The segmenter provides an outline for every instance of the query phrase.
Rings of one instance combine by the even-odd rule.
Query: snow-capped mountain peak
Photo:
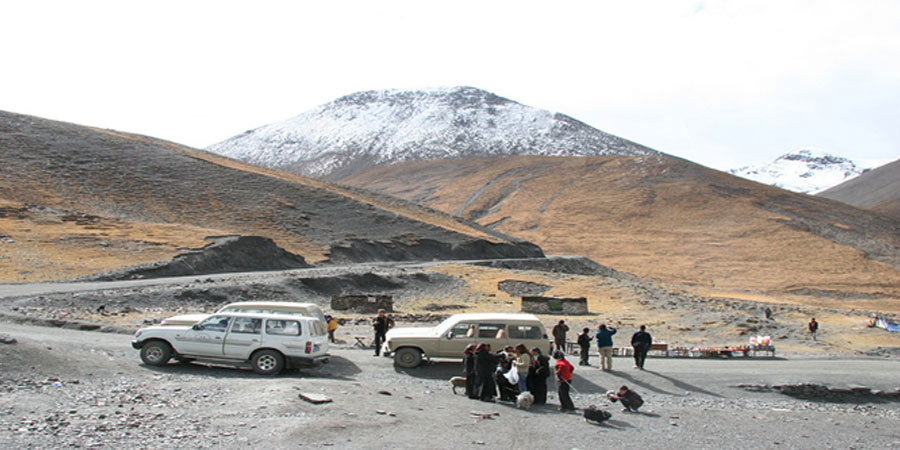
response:
[[[732,174],[766,184],[772,185],[796,192],[811,194],[815,194],[835,186],[855,177],[871,169],[889,162],[880,160],[854,160],[829,154],[819,149],[805,148],[781,156],[771,163],[761,166],[748,166],[730,170]]]
[[[342,97],[285,121],[260,127],[209,147],[209,151],[255,164],[289,170],[306,175],[325,176],[357,167],[416,159],[439,159],[469,156],[518,155],[584,156],[591,155],[649,155],[658,153],[646,147],[600,131],[566,115],[530,107],[477,88],[453,87],[417,90],[383,90],[359,92]]]

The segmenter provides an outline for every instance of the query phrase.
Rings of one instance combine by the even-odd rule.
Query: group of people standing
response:
[[[603,371],[612,371],[613,337],[617,332],[616,328],[601,323],[592,338],[590,329],[586,327],[578,337],[577,342],[580,349],[580,358],[579,365],[589,366],[589,353],[591,341],[595,339]],[[647,354],[653,342],[652,336],[646,330],[646,325],[641,325],[638,331],[632,335],[631,342],[634,353],[635,368],[643,370]],[[554,339],[557,350],[565,351],[566,333],[568,327],[561,319],[553,330]]]
[[[514,401],[521,392],[531,392],[535,405],[547,404],[547,380],[552,373],[549,358],[537,346],[530,350],[522,344],[493,353],[490,344],[482,343],[476,345],[471,343],[465,348],[463,358],[464,373],[466,380],[466,394],[469,398],[492,402],[498,399],[502,401]],[[563,352],[557,351],[553,353],[556,360],[553,370],[558,380],[558,389],[561,405],[560,410],[568,411],[576,409],[568,393],[574,368],[565,358]]]

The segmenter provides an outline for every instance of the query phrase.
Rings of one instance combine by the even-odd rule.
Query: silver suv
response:
[[[155,326],[137,330],[131,345],[140,351],[141,360],[147,365],[160,366],[167,364],[172,357],[183,362],[199,360],[222,364],[241,365],[249,364],[259,374],[274,375],[289,367],[312,367],[329,361],[327,329],[323,321],[316,318],[281,314],[231,313],[217,313],[193,325],[173,326]]]
[[[527,348],[539,347],[549,352],[550,342],[544,325],[535,315],[529,314],[499,313],[455,314],[437,326],[425,328],[394,328],[387,332],[383,349],[386,356],[393,353],[395,365],[408,368],[418,366],[424,358],[436,357],[447,358],[462,358],[465,347],[469,344],[487,343],[497,350],[509,345],[525,344]]]

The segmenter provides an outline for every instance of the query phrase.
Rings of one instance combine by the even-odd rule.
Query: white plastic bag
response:
[[[511,384],[516,385],[519,383],[519,376],[517,371],[514,366],[513,368],[504,375]]]

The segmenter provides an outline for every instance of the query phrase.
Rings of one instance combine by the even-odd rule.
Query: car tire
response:
[[[143,344],[141,348],[140,355],[143,362],[148,365],[155,366],[162,366],[168,363],[172,355],[172,350],[169,344],[163,341],[157,340],[153,340]]]
[[[256,373],[264,375],[274,375],[280,373],[283,369],[285,364],[283,355],[277,351],[271,350],[261,350],[253,354],[251,361],[252,368]]]
[[[414,368],[421,364],[422,360],[422,353],[419,349],[406,347],[397,350],[394,355],[394,361],[395,365],[405,368]]]

